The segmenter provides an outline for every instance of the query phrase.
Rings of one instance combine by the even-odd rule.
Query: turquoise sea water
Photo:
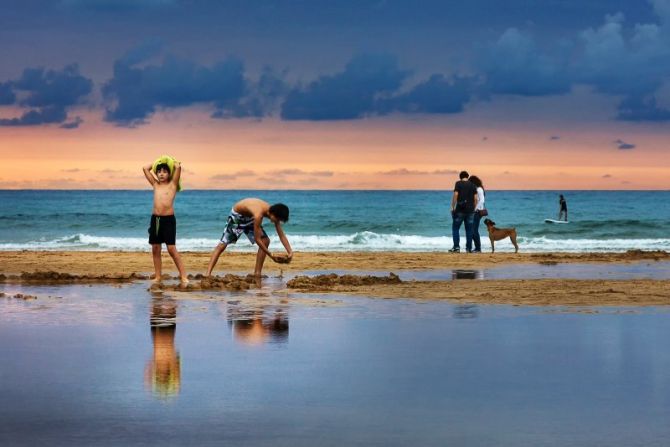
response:
[[[258,196],[270,202],[284,202],[291,208],[291,218],[285,229],[295,250],[309,251],[330,250],[350,250],[439,251],[451,248],[450,191],[209,191],[187,190],[178,195],[175,206],[178,223],[177,247],[182,250],[209,251],[216,245],[231,207],[238,199]],[[562,191],[568,202],[570,223],[566,225],[544,224],[544,218],[557,218],[559,191],[488,191],[487,208],[499,227],[516,227],[522,251],[624,251],[629,249],[670,250],[670,191]],[[16,191],[0,190],[0,250],[148,250],[147,233],[153,193],[149,190],[112,191],[56,191],[34,190]],[[501,251],[512,251],[511,243],[504,241],[496,246]],[[240,241],[235,250],[253,250],[247,241]],[[483,223],[481,229],[484,250],[490,248]],[[272,225],[266,225],[266,230],[273,236]]]

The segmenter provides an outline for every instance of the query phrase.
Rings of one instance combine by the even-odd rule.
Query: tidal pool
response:
[[[272,294],[282,283],[275,279],[266,282],[265,288],[244,293],[148,293],[147,285],[30,287],[1,285],[0,292],[37,295],[35,301],[0,297],[0,445],[227,445],[234,442],[252,446],[426,445],[431,446],[670,446],[670,330],[668,309],[594,309],[597,313],[564,312],[565,308],[537,308],[502,306],[458,306],[446,302],[372,299],[359,297]]]

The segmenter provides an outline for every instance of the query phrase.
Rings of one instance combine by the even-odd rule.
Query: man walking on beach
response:
[[[243,232],[253,245],[255,242],[258,246],[254,275],[260,278],[266,255],[278,263],[289,263],[293,255],[291,247],[282,228],[281,223],[287,222],[289,218],[289,209],[286,205],[279,203],[271,206],[265,201],[255,198],[245,198],[234,205],[228,218],[226,227],[219,243],[212,253],[206,274],[209,277],[220,256],[229,244],[234,244]],[[263,218],[268,218],[275,226],[277,234],[287,253],[286,257],[272,254],[268,249],[270,241],[262,226]]]
[[[466,239],[466,249],[469,254],[472,250],[474,213],[477,202],[476,186],[468,180],[470,175],[465,171],[461,171],[459,175],[460,180],[455,183],[451,204],[451,212],[453,221],[452,226],[453,247],[449,252],[456,253],[460,252],[460,228],[462,223],[465,223]]]

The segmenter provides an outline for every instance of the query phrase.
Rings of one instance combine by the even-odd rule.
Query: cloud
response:
[[[509,28],[501,35],[497,41],[481,50],[478,56],[476,66],[485,76],[485,91],[495,94],[508,94],[526,96],[535,96],[563,94],[570,92],[571,81],[565,66],[566,62],[561,54],[552,57],[541,52],[531,36],[514,28]]]
[[[553,135],[548,138],[551,141],[560,140],[561,137],[559,136]]]
[[[191,61],[168,56],[158,65],[135,66],[146,57],[153,55],[159,49],[157,45],[144,47],[135,52],[131,51],[115,62],[113,78],[106,82],[102,87],[103,94],[108,103],[105,116],[105,120],[121,126],[134,127],[146,123],[148,118],[155,113],[158,108],[172,108],[185,107],[197,104],[211,104],[215,110],[211,116],[219,118],[261,116],[265,113],[261,103],[247,96],[254,87],[244,76],[244,66],[241,60],[234,58],[229,58],[210,66],[203,66]]]
[[[334,172],[325,170],[319,171],[305,171],[300,169],[292,168],[285,169],[268,171],[264,174],[271,176],[276,176],[280,177],[285,176],[303,176],[307,175],[317,177],[332,177],[334,174]]]
[[[61,125],[58,127],[65,129],[74,129],[78,128],[83,121],[78,115],[77,117],[75,117],[73,121],[68,122]]]
[[[260,118],[266,115],[272,115],[281,100],[287,93],[289,89],[287,84],[284,79],[287,72],[277,73],[270,67],[265,67],[257,82],[247,82],[245,97],[240,99],[238,103],[229,103],[227,107],[219,108],[212,113],[211,118],[228,118],[251,117]]]
[[[656,100],[653,96],[642,97],[633,95],[622,100],[618,107],[617,119],[624,121],[631,121],[635,122],[644,121],[661,122],[670,120],[670,109],[662,108],[658,107]]]
[[[630,150],[635,148],[636,146],[635,144],[627,143],[620,139],[616,139],[614,143],[616,144],[618,149],[623,150]]]
[[[73,173],[82,172],[83,170],[84,169],[76,168],[70,168],[68,169],[61,169],[61,172],[69,173]]]
[[[417,85],[410,92],[380,102],[387,107],[389,112],[396,111],[407,113],[446,114],[459,113],[464,110],[464,106],[472,97],[476,81],[470,78],[456,77],[451,80],[440,74],[434,74],[428,80]]]
[[[24,113],[20,117],[14,118],[6,118],[0,119],[0,126],[30,126],[44,124],[61,123],[67,118],[67,114],[63,108],[53,107],[45,107],[43,108],[30,110]]]
[[[255,171],[247,170],[242,170],[234,173],[226,174],[220,174],[209,177],[210,181],[227,181],[234,180],[240,177],[252,177],[256,175]]]
[[[603,94],[624,97],[617,109],[617,119],[629,121],[670,121],[670,110],[657,106],[656,101],[659,88],[669,79],[670,67],[670,0],[650,0],[657,21],[652,23],[639,23],[627,27],[625,17],[622,13],[607,14],[600,26],[584,29],[572,36],[547,43],[541,48],[531,34],[514,28],[509,28],[494,42],[482,48],[478,53],[475,64],[476,71],[484,76],[483,94],[508,94],[524,96],[542,96],[568,93],[574,85],[586,85]]]
[[[14,104],[16,100],[16,96],[12,89],[12,85],[8,82],[4,83],[0,82],[0,105],[10,105]]]
[[[93,84],[91,80],[81,75],[76,64],[65,66],[62,70],[46,70],[42,68],[26,68],[19,79],[10,81],[2,85],[0,89],[0,95],[7,105],[13,94],[16,105],[31,108],[18,117],[0,119],[0,126],[28,126],[44,124],[63,123],[67,120],[67,109],[78,104],[91,92]],[[67,123],[62,127],[69,128],[76,127],[83,121],[77,117],[73,122]],[[11,86],[11,91],[7,92],[7,85]],[[15,94],[16,92],[22,93],[18,98]]]
[[[601,176],[603,177],[602,178],[606,179],[614,177],[610,174],[605,174]]]
[[[395,57],[390,55],[374,54],[362,54],[352,58],[343,71],[332,75],[325,75],[312,82],[305,87],[296,87],[289,92],[281,108],[281,117],[286,120],[338,120],[359,119],[379,112],[377,99],[381,96],[389,94],[397,90],[408,75],[409,71],[401,70]]]
[[[440,169],[431,171],[411,170],[404,168],[400,168],[398,169],[378,172],[378,174],[392,176],[422,175],[450,175],[457,174],[459,171],[448,169]]]
[[[233,174],[220,174],[209,177],[209,180],[214,181],[227,181],[234,180],[238,177]]]
[[[145,9],[154,9],[169,6],[174,6],[178,4],[178,0],[61,0],[60,3],[64,7],[77,10],[104,12],[122,12],[135,11]]]

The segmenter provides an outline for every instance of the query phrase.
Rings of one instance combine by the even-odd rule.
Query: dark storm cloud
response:
[[[71,121],[62,124],[58,127],[65,129],[75,129],[79,127],[83,122],[83,119],[78,116]]]
[[[29,68],[24,70],[21,77],[12,83],[14,89],[26,92],[28,96],[19,101],[20,105],[32,107],[45,107],[49,106],[64,107],[74,105],[91,92],[93,84],[91,80],[80,75],[78,66],[73,64],[65,67],[62,71],[52,70],[46,70],[42,68]]]
[[[60,0],[60,6],[62,7],[76,10],[108,12],[125,12],[146,9],[153,9],[170,6],[177,6],[178,0]]]
[[[427,0],[418,8],[411,0],[360,0],[296,2],[265,1],[261,2],[154,0],[30,0],[5,9],[0,16],[0,38],[43,25],[44,34],[57,40],[76,32],[92,37],[88,50],[111,47],[110,42],[136,42],[149,35],[176,36],[170,40],[151,39],[127,52],[113,64],[113,77],[102,85],[105,102],[105,121],[131,128],[148,122],[156,111],[200,105],[211,107],[211,118],[262,118],[278,112],[283,120],[345,120],[392,114],[462,114],[471,102],[500,95],[528,97],[568,94],[575,85],[587,86],[603,95],[614,96],[620,101],[616,119],[634,121],[670,121],[670,110],[657,105],[657,90],[670,79],[670,0],[627,2],[568,0],[563,1]],[[18,105],[28,108],[20,117],[0,119],[0,125],[29,125],[60,122],[65,129],[76,129],[82,121],[67,117],[67,108],[81,101],[88,79],[69,79],[63,87],[56,78],[46,81],[50,73],[30,68],[16,81],[0,84],[0,105]],[[203,64],[196,59],[216,60],[223,47],[210,45],[214,42],[245,42],[234,49],[252,68],[285,59],[280,49],[275,60],[263,59],[279,48],[294,48],[303,65],[294,57],[289,63],[293,78],[303,77],[304,83],[288,85],[287,74],[270,68],[250,74],[241,59],[229,58],[215,64]],[[364,35],[375,51],[393,51],[399,54],[364,54],[353,57],[343,69],[325,68],[314,74],[314,64],[323,64],[324,54],[332,65],[346,59],[354,50],[340,39],[344,32],[351,43]],[[411,53],[395,40],[374,40],[371,35],[386,35],[390,29],[411,40]],[[187,60],[171,56],[156,60],[168,43],[189,56]],[[430,39],[421,39],[424,30],[431,30]],[[104,39],[88,31],[99,28]],[[55,75],[75,78],[64,70]],[[414,71],[433,75],[409,76]],[[400,66],[399,59],[416,65]],[[111,68],[109,60],[104,67],[104,74]],[[123,27],[118,26],[119,17],[124,17]],[[434,42],[447,42],[443,49]],[[208,45],[202,43],[205,29]]]
[[[508,28],[496,42],[481,51],[476,66],[486,76],[486,90],[494,94],[506,94],[526,96],[538,96],[568,93],[570,89],[571,81],[566,69],[566,63],[561,54],[549,55],[542,52],[531,36],[514,28]]]
[[[464,110],[464,106],[472,97],[476,81],[472,79],[461,77],[456,77],[450,80],[440,74],[434,74],[428,80],[417,85],[409,92],[389,99],[384,102],[389,111],[396,111],[406,113],[444,114],[459,113]]]
[[[160,65],[135,66],[141,59],[137,57],[129,58],[127,55],[114,64],[114,77],[104,84],[102,91],[106,99],[113,104],[107,108],[105,119],[118,125],[132,127],[146,123],[147,119],[159,108],[171,108],[184,107],[196,104],[211,104],[215,109],[214,116],[219,117],[236,117],[259,116],[263,111],[246,103],[245,98],[250,88],[249,81],[244,78],[244,66],[240,59],[230,58],[210,66],[199,65],[192,61],[180,59],[173,56],[166,56]]]
[[[66,120],[67,116],[64,107],[49,106],[31,110],[24,113],[19,117],[13,118],[6,118],[0,119],[0,126],[31,126],[45,124],[61,123]]]
[[[12,85],[8,82],[4,83],[0,82],[0,105],[10,105],[14,104],[16,100],[16,96],[12,89]]]
[[[234,118],[251,117],[260,118],[264,116],[272,114],[275,109],[277,109],[279,101],[285,96],[288,91],[288,86],[283,78],[287,73],[277,73],[270,67],[265,67],[262,72],[257,82],[248,81],[246,85],[245,95],[236,102],[231,102],[222,106],[218,105],[216,110],[211,115],[212,118]]]
[[[397,60],[394,56],[377,54],[356,55],[346,66],[344,71],[331,75],[323,75],[303,88],[297,87],[290,91],[282,106],[281,117],[287,120],[335,120],[358,119],[378,112],[377,99],[380,95],[388,94],[397,90],[410,72],[399,68]]]
[[[634,95],[626,98],[619,103],[617,118],[624,121],[652,121],[661,122],[670,120],[670,109],[658,107],[655,97],[651,96],[643,97]]]
[[[618,149],[623,150],[630,150],[636,148],[636,144],[627,143],[620,139],[617,139],[614,143],[616,144]]]
[[[81,75],[77,64],[67,66],[62,70],[46,70],[42,68],[26,68],[19,79],[7,82],[2,86],[9,86],[9,92],[5,91],[7,87],[0,88],[0,97],[5,97],[5,104],[13,104],[8,101],[14,95],[14,105],[31,108],[18,117],[0,119],[0,126],[27,126],[65,122],[67,118],[67,109],[79,103],[91,92],[93,84],[91,80]],[[81,120],[77,117],[74,121],[78,127]]]
[[[524,96],[542,96],[568,93],[574,85],[586,85],[605,95],[625,96],[618,107],[617,119],[632,121],[670,121],[670,110],[657,107],[655,93],[663,83],[670,80],[670,47],[667,43],[670,35],[670,0],[651,0],[648,5],[653,7],[654,21],[630,24],[622,14],[612,10],[598,26],[587,28],[541,47],[534,35],[510,27],[494,42],[479,52],[476,67],[485,77],[484,90],[494,94],[508,94]]]

